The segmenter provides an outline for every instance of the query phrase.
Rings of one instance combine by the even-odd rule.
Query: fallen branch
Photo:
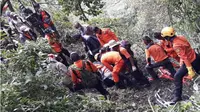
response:
[[[175,107],[176,107],[178,103],[177,102],[169,112],[173,112]]]
[[[151,101],[151,96],[148,97],[148,102],[150,106],[152,111],[155,112],[154,108],[153,107]]]

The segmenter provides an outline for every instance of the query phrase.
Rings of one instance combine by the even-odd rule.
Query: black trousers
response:
[[[164,60],[160,62],[155,63],[149,66],[145,67],[147,71],[152,77],[154,79],[158,79],[159,77],[158,76],[153,69],[153,68],[157,68],[162,66],[166,68],[168,71],[169,69],[169,71],[171,74],[173,78],[176,72],[172,64],[168,58]]]
[[[107,95],[110,93],[103,87],[103,83],[102,85],[101,80],[98,80],[98,82],[95,86],[94,84],[94,88],[99,92],[101,92],[99,93],[103,95]],[[85,88],[82,84],[78,84],[73,88],[74,92],[82,89],[86,89]]]
[[[184,76],[188,73],[188,71],[185,64],[183,64],[178,70],[175,75],[175,97],[180,98],[181,98],[182,94],[182,80]],[[196,56],[197,56],[195,60],[191,63],[194,70],[198,73],[200,73],[200,56],[196,54]]]
[[[126,65],[126,66],[129,70],[130,75],[136,80],[136,82],[143,85],[144,84],[150,84],[148,80],[143,74],[141,70],[139,68],[137,64],[137,60],[135,59],[133,59],[134,64],[137,69],[135,69],[137,70],[133,72],[132,70],[132,66],[129,60],[127,60],[125,61]]]
[[[150,83],[147,78],[143,75],[142,70],[141,72],[138,68],[137,70],[131,73],[131,77],[132,76],[135,78],[136,82],[142,85],[146,84],[150,84]]]
[[[65,66],[69,66],[69,62],[68,64],[66,57],[65,56],[66,54],[69,58],[70,56],[70,54],[68,50],[64,48],[62,48],[61,52],[57,55],[62,58],[62,62]],[[64,56],[64,54],[65,54],[65,55]]]
[[[103,80],[103,82],[107,87],[111,87],[115,85],[114,81],[108,78],[107,78]]]

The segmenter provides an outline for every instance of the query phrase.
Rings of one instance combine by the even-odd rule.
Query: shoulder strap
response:
[[[81,79],[78,75],[75,70],[72,70],[72,71],[78,79]]]
[[[73,68],[70,67],[72,71],[78,79],[81,79]],[[74,66],[76,66],[75,64]]]
[[[93,73],[93,71],[92,67],[90,63],[90,62],[86,61],[87,65],[89,65],[89,66]]]
[[[85,70],[86,66],[85,62],[86,64],[85,60],[82,61],[83,67],[82,65],[82,70]]]

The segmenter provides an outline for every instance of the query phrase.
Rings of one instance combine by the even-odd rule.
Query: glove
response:
[[[152,64],[146,64],[145,68],[151,68]]]
[[[193,71],[192,67],[187,67],[188,73],[188,79],[191,79],[195,76],[195,72]]]
[[[134,66],[132,66],[132,70],[133,72],[137,70],[138,69]]]

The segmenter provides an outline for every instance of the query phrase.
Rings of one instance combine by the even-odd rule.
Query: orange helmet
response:
[[[167,27],[163,28],[161,32],[161,36],[165,38],[166,37],[173,37],[175,34],[174,28],[170,27]]]

